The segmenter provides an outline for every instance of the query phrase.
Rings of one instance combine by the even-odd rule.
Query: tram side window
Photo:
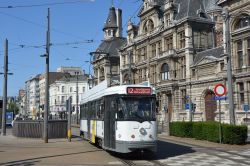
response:
[[[97,101],[96,104],[97,119],[103,119],[104,117],[104,107],[103,100],[101,99]]]

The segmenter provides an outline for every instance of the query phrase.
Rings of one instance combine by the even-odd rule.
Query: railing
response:
[[[13,126],[12,134],[17,137],[34,138],[41,138],[43,137],[43,133],[44,121],[42,120],[16,120],[18,121],[14,121]],[[48,123],[48,138],[66,138],[67,134],[67,120],[49,120]]]

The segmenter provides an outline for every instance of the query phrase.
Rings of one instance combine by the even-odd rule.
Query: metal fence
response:
[[[41,138],[43,137],[43,133],[44,121],[42,120],[18,120],[13,123],[13,125],[12,134],[17,137],[36,138]],[[49,120],[48,123],[48,138],[66,138],[67,136],[67,120]]]

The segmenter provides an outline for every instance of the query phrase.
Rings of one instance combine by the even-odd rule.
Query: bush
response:
[[[192,137],[196,139],[203,140],[207,140],[213,142],[218,142],[220,141],[219,136],[219,123],[217,122],[174,122],[170,123],[170,135],[182,137]],[[238,126],[226,124],[221,124],[221,129],[222,133],[221,138],[222,136],[222,143],[231,144],[245,144],[245,142],[247,138],[247,127],[245,126]]]
[[[170,134],[175,136],[184,137],[193,137],[192,135],[193,123],[191,122],[172,122],[174,123],[170,123]]]
[[[247,135],[247,126],[237,126],[225,124],[223,124],[222,129],[223,137],[222,135],[223,143],[230,144],[244,144],[246,143]]]

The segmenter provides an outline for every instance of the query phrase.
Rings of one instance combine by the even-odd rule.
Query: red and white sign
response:
[[[217,84],[214,89],[214,92],[216,96],[220,96],[220,97],[225,95],[226,93],[226,87],[222,84]]]
[[[127,89],[127,93],[130,94],[151,94],[151,88],[149,87],[128,87]]]

